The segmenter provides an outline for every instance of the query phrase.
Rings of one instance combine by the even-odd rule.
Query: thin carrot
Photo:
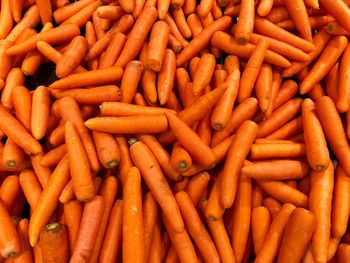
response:
[[[216,61],[215,62],[215,57],[211,54],[204,54],[200,59],[197,66],[195,74],[193,78],[193,94],[198,96],[200,92],[209,84],[211,79],[214,72]]]
[[[13,46],[13,42],[4,39],[0,41],[0,56],[1,60],[0,67],[0,79],[4,80],[11,69],[13,58],[8,55],[7,52],[8,49]]]
[[[169,223],[172,229],[177,233],[182,233],[184,230],[184,226],[180,211],[174,197],[168,184],[164,177],[160,167],[156,159],[149,148],[143,143],[135,140],[131,140],[130,153],[132,159],[135,164],[140,170],[143,177],[147,185],[150,189],[153,195],[159,204]]]
[[[278,253],[278,249],[282,241],[283,232],[288,221],[291,215],[295,208],[292,204],[287,203],[282,206],[281,209],[273,220],[271,224],[270,228],[267,234],[266,233],[265,241],[262,247],[255,260],[256,263],[265,262],[272,262]]]
[[[113,136],[109,134],[105,133],[99,132],[94,131],[92,134],[98,156],[100,161],[105,168],[113,169],[114,168],[119,164],[120,158],[120,154],[118,146]]]
[[[256,80],[255,91],[259,102],[260,110],[264,113],[267,111],[271,102],[272,84],[272,69],[270,65],[268,64],[262,64]]]
[[[280,202],[273,198],[274,197],[269,196],[269,197],[264,198],[262,205],[267,208],[272,218],[275,218],[279,211],[280,211],[281,207],[281,206]]]
[[[32,249],[29,243],[28,233],[29,221],[28,219],[22,219],[18,222],[17,227],[17,231],[20,239],[21,247],[21,253],[14,259],[13,260],[14,263],[23,262],[32,262],[32,257],[33,257],[32,253]]]
[[[325,96],[316,101],[316,110],[324,132],[327,140],[331,147],[338,160],[341,164],[346,173],[350,173],[350,165],[348,162],[350,152],[348,150],[348,144],[343,126],[339,115],[337,111],[333,101],[329,97]]]
[[[334,183],[334,168],[331,162],[327,169],[320,173],[313,171],[311,173],[311,190],[309,196],[309,210],[315,215],[316,221],[316,225],[313,236],[311,241],[312,249],[313,254],[316,262],[320,262],[327,261],[327,257],[328,245],[330,240],[331,228],[331,218],[332,196],[333,189]]]
[[[244,175],[255,179],[270,180],[277,180],[298,179],[302,178],[305,176],[311,171],[307,163],[300,161],[292,160],[288,160],[284,159],[284,160],[260,161],[252,163],[243,167],[241,171],[242,175]],[[288,146],[292,144],[284,144],[282,145],[275,145],[278,147]],[[285,168],[288,167],[288,169]]]
[[[308,244],[311,239],[316,223],[316,219],[314,215],[309,211],[305,209],[301,208],[296,208],[292,213],[285,227],[277,261],[278,262],[300,262],[303,257]]]
[[[254,208],[262,205],[263,200],[263,196],[264,194],[261,188],[257,185],[254,185],[253,183],[252,190],[252,208]]]
[[[69,246],[71,253],[74,249],[76,240],[79,229],[81,218],[83,212],[83,208],[82,204],[78,201],[77,200],[73,200],[63,205],[63,208],[64,212],[65,224],[67,229],[68,241]]]
[[[0,39],[2,39],[6,38],[11,30],[12,30],[14,22],[13,21],[13,16],[11,11],[10,2],[11,1],[5,1],[1,2],[1,9],[2,11],[0,15]]]
[[[332,69],[330,70],[325,79],[325,84],[326,92],[327,96],[331,97],[332,100],[336,102],[337,102],[338,98],[338,94],[339,76],[339,63],[336,63]]]
[[[252,234],[254,246],[254,251],[256,255],[260,252],[261,249],[264,244],[265,239],[271,224],[271,216],[267,208],[263,206],[260,206],[252,208],[251,218],[251,222]]]
[[[88,5],[95,1],[96,0],[85,0],[81,1],[75,2],[57,9],[53,12],[53,17],[55,21],[55,22],[59,24],[66,20],[75,14]]]
[[[342,56],[342,58],[339,64],[339,77],[338,84],[339,86],[337,90],[338,90],[338,100],[337,98],[336,104],[338,111],[342,112],[346,112],[348,111],[350,107],[350,103],[347,101],[350,99],[350,95],[346,87],[348,86],[349,79],[346,73],[346,68],[348,68],[350,64],[349,65],[350,57],[350,48],[348,44]]]
[[[37,175],[31,170],[27,169],[22,171],[19,175],[19,182],[23,191],[24,194],[31,208],[35,208],[42,192],[42,187],[37,177]]]
[[[37,176],[40,183],[42,187],[44,187],[48,181],[48,180],[52,173],[50,168],[46,167],[45,167],[40,164],[41,156],[37,155],[38,156],[31,156],[30,158],[33,169]]]
[[[8,167],[10,168],[19,167],[24,158],[24,153],[22,148],[21,148],[10,139],[7,139],[7,140],[4,147],[2,155],[3,164]]]
[[[103,197],[96,195],[90,202],[85,204],[84,209],[81,220],[79,231],[77,237],[76,242],[72,256],[69,262],[84,262],[89,259],[92,253],[98,232],[99,228],[98,222],[102,219],[104,208],[104,201]]]
[[[48,263],[55,262],[66,262],[68,259],[68,243],[67,232],[65,226],[59,223],[50,223],[43,227],[40,234],[40,246],[42,254],[43,261]]]
[[[300,89],[300,93],[304,94],[309,91],[310,91],[313,86],[322,79],[335,64],[338,59],[345,49],[348,43],[347,39],[343,36],[339,36],[331,40],[328,44],[315,64],[312,68],[309,73],[304,79],[301,84]]]
[[[111,40],[107,47],[102,60],[100,62],[99,68],[104,69],[110,67],[114,65],[122,50],[124,46],[126,41],[126,37],[123,33],[119,32],[116,32],[111,38]]]
[[[199,204],[201,198],[208,185],[210,178],[210,174],[206,172],[201,172],[197,174],[193,176],[192,176],[184,190],[187,192],[195,206]]]
[[[328,15],[323,15],[325,16],[316,16],[308,17],[308,20],[311,27],[311,29],[319,29],[319,30],[326,26],[327,26],[328,29],[330,25],[330,23],[333,25],[334,18],[332,16]],[[293,21],[288,19],[288,20],[283,21],[278,23],[277,25],[281,28],[291,31],[295,29],[296,28],[294,23]],[[334,32],[336,35],[338,32],[337,33]]]
[[[12,101],[16,115],[17,118],[26,129],[29,130],[31,129],[31,108],[32,100],[31,95],[26,87],[22,86],[17,86],[15,87],[14,87],[11,94],[12,98]]]
[[[236,26],[235,30],[234,35],[236,39],[240,44],[244,44],[248,42],[250,37],[250,34],[252,34],[254,25],[255,15],[255,4],[253,0],[242,0],[241,3],[240,7],[239,18],[240,18]]]
[[[260,2],[258,8],[257,7],[257,12],[259,16],[264,17],[268,15],[269,15],[270,12],[273,7],[273,0],[265,0]]]
[[[166,48],[164,57],[161,68],[158,74],[157,83],[157,89],[159,101],[161,105],[164,105],[169,100],[170,94],[173,88],[174,78],[175,80],[176,62],[176,58],[175,53],[171,50]]]
[[[188,194],[183,191],[179,191],[175,196],[178,203],[187,228],[190,234],[198,248],[201,254],[210,262],[220,262],[220,258],[213,242],[210,236],[205,227],[201,221],[199,216]]]
[[[119,179],[123,182],[124,182],[127,175],[128,171],[133,165],[131,158],[127,141],[125,138],[125,137],[120,136],[116,136],[115,138],[118,144],[120,151],[121,156],[119,166],[118,164]]]
[[[10,175],[5,178],[1,185],[0,192],[0,199],[1,201],[8,211],[11,211],[13,208],[21,193],[21,189],[19,181],[19,177],[15,175]]]
[[[172,14],[177,25],[180,31],[185,38],[189,38],[193,35],[192,34],[191,30],[186,20],[186,18],[182,8],[178,8],[180,9],[172,9]]]
[[[158,115],[163,114],[166,112],[172,112],[171,110],[163,108],[157,107],[149,107],[137,105],[135,105],[119,102],[103,102],[100,106],[100,112],[102,116],[117,116],[115,117],[122,116],[144,115]]]
[[[35,208],[31,217],[29,228],[29,236],[30,244],[33,246],[38,242],[41,228],[46,224],[47,224],[58,203],[58,199],[60,194],[62,190],[69,180],[69,168],[68,157],[64,157],[60,162],[46,183],[37,205]]]
[[[254,144],[251,148],[250,158],[254,160],[265,159],[288,158],[292,158],[305,157],[306,153],[306,149],[305,144],[297,143],[287,143],[282,145],[273,143],[268,143],[264,144]]]

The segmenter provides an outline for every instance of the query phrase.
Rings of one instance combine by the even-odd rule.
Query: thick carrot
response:
[[[197,134],[180,119],[176,116],[170,113],[165,113],[167,117],[170,127],[175,136],[178,140],[183,146],[192,156],[196,160],[205,167],[213,167],[216,163],[216,156],[210,148],[201,140]]]
[[[349,178],[341,166],[342,165],[337,165],[335,173],[335,180],[333,193],[332,208],[332,219],[331,223],[332,237],[340,238],[346,233],[348,218],[347,213],[350,209],[349,199],[347,199],[349,192],[348,190],[350,186],[350,182]]]
[[[170,49],[166,49],[164,57],[161,68],[158,74],[157,83],[157,89],[159,101],[161,105],[162,105],[166,104],[169,99],[171,91],[172,91],[175,77],[176,65],[176,56],[174,52]]]
[[[277,214],[280,210],[281,209],[281,205],[279,201],[278,201],[274,198],[270,196],[265,198],[264,198],[262,203],[263,205],[263,206],[267,208],[272,218],[275,218]]]
[[[346,263],[350,258],[350,246],[348,244],[344,243],[340,244],[337,250],[337,258],[339,263]]]
[[[327,169],[320,173],[313,171],[311,173],[311,188],[309,198],[309,210],[315,215],[316,221],[316,225],[313,236],[311,241],[312,249],[313,254],[316,262],[323,262],[327,261],[327,254],[331,231],[331,218],[332,196],[333,189],[334,183],[334,168],[331,162]]]
[[[251,228],[254,246],[254,251],[256,255],[259,253],[264,244],[265,238],[267,234],[271,224],[271,216],[267,208],[263,206],[260,206],[252,208],[251,219]]]
[[[1,4],[0,24],[0,39],[2,39],[6,38],[12,29],[13,27],[14,22],[13,21],[13,16],[11,11],[10,2],[11,1],[2,1]]]
[[[235,28],[235,30],[234,35],[236,39],[240,44],[244,44],[248,42],[251,34],[253,33],[254,22],[255,16],[255,4],[253,0],[242,0],[241,2],[239,14],[239,20]]]
[[[348,7],[345,3],[346,2],[338,0],[334,1],[324,0],[319,0],[320,3],[322,8],[323,8],[331,15],[348,31],[350,31],[350,27],[346,22],[350,17],[350,11]]]
[[[268,15],[269,15],[270,12],[273,7],[273,0],[264,0],[260,2],[257,9],[257,12],[259,16],[264,17]]]
[[[289,158],[292,158],[305,157],[306,153],[306,149],[305,144],[297,143],[287,143],[282,145],[273,143],[268,143],[264,144],[254,144],[251,149],[250,158],[254,160],[265,159]]]
[[[179,191],[175,196],[178,203],[187,228],[190,234],[198,248],[201,254],[205,257],[208,262],[220,262],[220,258],[213,242],[210,236],[202,222],[188,194],[183,191]]]
[[[270,65],[268,64],[262,64],[256,80],[255,91],[257,97],[259,102],[260,109],[264,115],[266,111],[267,111],[271,102],[272,84],[272,69]]]
[[[99,223],[102,218],[104,210],[104,201],[103,197],[96,195],[90,202],[85,204],[80,225],[79,231],[77,237],[76,242],[72,256],[69,262],[86,262],[87,259],[89,259],[92,253],[97,236],[99,228]]]
[[[346,173],[350,173],[350,164],[348,161],[350,154],[349,147],[345,132],[339,115],[333,102],[331,98],[325,96],[316,101],[316,110],[324,132],[328,143],[330,144],[331,148],[338,160],[341,164]]]
[[[139,82],[141,78],[142,72],[144,68],[142,63],[139,61],[134,60],[134,61],[129,62],[126,66],[126,68],[122,78],[121,85],[121,91],[122,95],[121,102],[127,103],[131,103],[135,95],[138,85]]]
[[[117,200],[114,204],[111,213],[102,248],[101,250],[100,259],[99,259],[101,263],[105,263],[110,262],[114,260],[120,256],[122,245],[123,221],[123,200]]]
[[[12,168],[19,167],[24,159],[24,153],[22,148],[21,148],[10,139],[8,138],[6,141],[2,154],[2,160],[4,165],[10,168]]]
[[[0,192],[0,197],[1,201],[5,207],[9,212],[13,209],[16,202],[20,196],[21,193],[21,189],[19,181],[19,177],[15,175],[10,175],[5,178],[1,185]]]
[[[59,223],[50,223],[43,227],[40,234],[40,245],[42,256],[44,262],[52,263],[67,262],[69,257],[68,248],[68,243],[67,232],[65,226]]]
[[[37,205],[35,208],[31,217],[29,228],[29,239],[32,246],[36,245],[39,239],[40,231],[43,226],[47,224],[58,203],[58,199],[60,194],[64,187],[69,181],[69,165],[68,158],[66,155],[60,162],[46,183]]]
[[[309,211],[305,209],[301,208],[296,208],[292,213],[285,227],[277,261],[278,262],[294,262],[296,263],[301,261],[304,255],[306,249],[314,231],[316,223],[316,219],[314,215]]]
[[[192,159],[188,152],[184,148],[180,143],[175,143],[173,146],[170,160],[172,165],[175,169],[177,171],[181,173],[187,171],[192,165]]]
[[[51,3],[50,1],[42,0],[37,0],[36,2],[39,12],[42,23],[44,25],[49,22],[52,22],[52,10]]]
[[[98,68],[103,69],[110,67],[114,65],[122,50],[124,46],[126,41],[126,37],[123,33],[119,32],[113,34],[104,54],[101,58],[100,64]],[[108,34],[107,32],[106,35]]]
[[[78,12],[82,9],[90,4],[96,0],[83,0],[81,1],[75,2],[57,9],[53,12],[53,17],[56,23],[60,24],[61,23],[69,18]]]
[[[262,247],[255,260],[256,263],[265,262],[273,262],[278,252],[278,249],[282,241],[283,236],[283,232],[288,221],[291,215],[295,208],[293,204],[285,203],[282,207],[276,216],[272,221],[271,225],[267,234],[266,233],[265,241]]]
[[[214,72],[216,61],[215,62],[215,57],[211,54],[204,54],[200,59],[196,68],[195,74],[193,78],[193,94],[195,95],[199,95],[202,90],[209,84],[211,79]]]
[[[21,43],[15,45],[8,49],[7,52],[8,55],[13,56],[24,54],[35,49],[37,41],[44,41],[50,44],[59,44],[68,41],[72,39],[81,33],[79,29],[76,25],[70,24],[57,28],[55,28],[49,31],[45,32],[41,32],[29,38]]]
[[[110,5],[108,6],[102,6],[97,8],[96,13],[97,16],[103,19],[114,20],[118,20],[124,13],[124,11],[122,7],[120,6],[114,6]]]
[[[210,178],[210,174],[206,172],[201,172],[197,174],[193,176],[192,176],[184,190],[187,192],[195,206],[199,204],[201,198],[208,185]]]
[[[41,139],[45,136],[48,124],[49,117],[50,111],[50,92],[47,88],[43,86],[38,86],[40,87],[36,88],[34,92],[32,97],[31,120],[31,126],[30,124],[32,134],[35,139],[39,140]]]
[[[184,12],[182,8],[178,8],[180,9],[172,9],[172,14],[177,25],[180,31],[185,38],[190,38],[192,35],[192,33],[188,23],[187,24],[186,18]]]
[[[285,160],[260,161],[252,163],[243,167],[241,171],[242,175],[244,175],[255,179],[264,180],[279,180],[298,179],[302,178],[310,172],[310,168],[307,163],[300,161],[293,160],[289,160],[283,159]],[[278,147],[288,146],[291,144],[275,145]]]
[[[182,52],[177,56],[177,66],[180,66],[184,64],[188,61],[197,53],[201,50],[208,44],[215,32],[219,31],[220,30],[225,30],[230,27],[231,23],[232,23],[231,18],[227,16],[223,16],[212,23],[208,26],[197,36],[192,40],[188,46],[184,48]]]
[[[0,67],[0,79],[4,80],[11,69],[12,61],[13,63],[13,58],[8,55],[7,52],[8,49],[13,46],[13,43],[11,41],[2,39],[0,42],[0,56],[1,60]]]
[[[95,191],[91,174],[89,161],[82,142],[76,129],[73,124],[69,120],[65,124],[65,140],[67,148],[67,152],[69,161],[70,171],[72,179],[74,192],[76,196],[79,201],[87,202],[91,200],[95,195]]]
[[[234,254],[237,262],[242,262],[243,257],[246,250],[250,228],[251,214],[252,185],[251,179],[245,176],[241,176],[237,184],[237,191],[235,201],[233,205],[232,224],[232,234],[231,241]]]
[[[111,169],[115,168],[119,164],[120,158],[120,154],[118,146],[113,136],[109,134],[101,132],[96,132],[95,130],[92,134],[97,153],[98,156],[100,161],[105,168]]]
[[[83,208],[82,203],[76,200],[71,200],[71,201],[63,205],[65,223],[67,230],[69,247],[71,252],[74,250],[76,240],[79,229]]]
[[[138,136],[137,135],[137,139],[147,145],[152,152],[153,154],[156,158],[165,175],[170,179],[174,181],[177,181],[181,179],[181,176],[179,172],[175,170],[173,166],[171,164],[170,157],[168,153],[154,136],[145,134],[143,134]]]
[[[312,41],[312,34],[307,12],[304,1],[300,0],[294,1],[290,0],[285,1],[285,2],[288,12],[296,27],[302,37],[309,41]]]
[[[303,128],[308,161],[310,165],[314,170],[318,171],[322,171],[328,167],[330,161],[329,154],[326,141],[324,135],[321,124],[316,114],[316,108],[314,104],[310,99],[303,100],[302,109]]]
[[[334,65],[345,49],[348,43],[347,39],[343,36],[338,36],[340,37],[336,37],[330,41],[315,64],[312,68],[309,73],[304,79],[301,84],[300,89],[301,94],[305,94],[306,92],[310,91],[313,86],[318,82],[325,77],[328,72]]]
[[[212,45],[224,51],[229,54],[234,55],[245,58],[249,58],[254,51],[257,46],[249,43],[244,45],[240,45],[235,39],[235,38],[226,33],[221,31],[217,31],[213,36],[211,42]],[[281,67],[286,68],[290,67],[291,63],[287,59],[273,51],[267,50],[265,56],[264,61],[271,64]]]
[[[21,186],[23,192],[31,208],[35,208],[42,192],[42,187],[36,175],[32,170],[27,169],[22,171],[19,175],[19,182]]]
[[[12,91],[15,86],[20,86],[24,85],[25,77],[21,69],[17,68],[13,68],[8,74],[6,78],[6,82],[4,88],[2,92],[1,99],[2,105],[7,108],[12,109],[13,107],[11,96]]]
[[[72,74],[66,77],[56,81],[50,85],[50,88],[55,89],[72,89],[81,87],[85,86],[98,85],[110,84],[121,79],[123,74],[123,70],[119,67],[109,67],[111,68],[92,70],[87,72],[83,72]]]

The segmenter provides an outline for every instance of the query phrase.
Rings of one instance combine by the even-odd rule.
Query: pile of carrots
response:
[[[350,230],[348,226],[350,211],[350,35],[350,0],[138,0],[1,0],[0,16],[0,262],[73,263],[142,262],[273,263],[350,262]],[[41,68],[48,67],[48,62],[55,66],[56,79],[48,85],[35,87],[27,85],[29,78],[38,76]]]

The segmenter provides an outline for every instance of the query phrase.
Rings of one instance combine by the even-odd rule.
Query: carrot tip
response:
[[[217,123],[216,122],[213,126],[213,129],[216,130],[220,130],[224,128],[221,124]]]
[[[218,219],[214,216],[210,215],[209,217],[208,215],[208,220],[211,221],[215,221]]]
[[[132,138],[128,140],[129,147],[130,146],[131,146],[137,142],[138,140],[136,138]]]
[[[180,161],[178,165],[179,169],[185,169],[187,166],[186,162],[182,161]]]
[[[15,168],[17,165],[18,164],[14,161],[9,161],[6,163],[7,167],[11,168]]]
[[[118,166],[119,162],[120,161],[114,160],[110,161],[105,165],[105,168],[112,169]]]
[[[316,168],[317,171],[320,172],[324,170],[326,168],[322,165],[317,165]]]
[[[45,227],[46,230],[50,231],[57,230],[55,229],[59,228],[59,223],[49,223],[51,224],[47,224]]]
[[[247,42],[248,41],[244,38],[239,38],[238,42],[239,40],[239,44],[246,44]]]
[[[10,258],[16,257],[17,255],[17,253],[16,252],[13,252],[9,253],[7,257]]]

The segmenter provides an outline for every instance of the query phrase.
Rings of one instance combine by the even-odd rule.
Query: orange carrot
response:
[[[115,137],[119,147],[120,151],[120,157],[121,155],[119,166],[118,164],[119,179],[123,182],[124,182],[127,175],[128,171],[133,165],[130,155],[128,144],[126,138],[121,136],[117,136]]]
[[[270,65],[268,64],[262,64],[258,75],[256,80],[255,91],[259,102],[260,110],[264,113],[267,111],[271,102],[272,84],[272,69]]]
[[[30,124],[31,126],[31,108],[32,100],[31,95],[26,87],[22,86],[17,86],[13,88],[11,96],[12,96],[12,101],[16,115],[17,118],[27,130],[31,130]]]
[[[337,252],[337,258],[339,263],[343,263],[347,262],[350,258],[350,246],[347,244],[343,243],[339,245]]]
[[[172,150],[171,157],[170,161],[174,168],[181,173],[187,171],[192,165],[192,159],[188,152],[183,148],[181,144],[177,143],[175,143]]]
[[[31,156],[30,158],[33,169],[37,176],[40,183],[42,187],[44,187],[48,181],[48,180],[52,173],[50,168],[46,167],[45,167],[40,164],[41,156],[37,155],[38,156]]]
[[[14,263],[21,262],[32,262],[33,255],[32,254],[32,249],[29,243],[28,233],[29,221],[28,219],[21,219],[17,225],[17,231],[20,238],[21,246],[21,253],[14,259],[13,260]]]
[[[148,262],[149,255],[151,252],[153,248],[151,247],[152,239],[153,234],[155,230],[153,230],[157,227],[158,215],[158,207],[156,201],[152,195],[151,192],[147,192],[149,193],[146,193],[143,199],[143,204],[142,211],[143,213],[144,231],[145,255],[145,262]]]
[[[78,201],[77,200],[73,200],[63,205],[65,224],[67,229],[68,241],[71,253],[74,249],[76,240],[79,229],[83,208],[82,204]]]
[[[348,7],[345,3],[345,2],[337,0],[333,2],[328,0],[319,0],[320,3],[322,7],[323,8],[331,15],[348,31],[350,31],[350,27],[346,22],[350,17],[350,11]],[[332,3],[332,7],[328,6]]]
[[[235,30],[234,35],[236,39],[240,44],[244,44],[248,42],[250,37],[250,35],[253,31],[255,15],[255,4],[253,0],[242,0],[241,2],[239,16],[240,17],[239,21],[236,26]]]
[[[81,1],[75,2],[57,9],[53,12],[53,17],[56,23],[60,24],[61,23],[72,16],[78,12],[82,9],[90,4],[96,0],[83,0]]]
[[[171,91],[172,91],[175,76],[176,64],[176,58],[175,53],[171,50],[166,48],[164,57],[161,68],[158,74],[157,85],[157,89],[159,101],[161,105],[162,105],[166,104],[169,99]]]
[[[269,212],[267,208],[263,206],[259,206],[252,209],[251,218],[251,222],[252,234],[254,246],[254,251],[256,255],[259,253],[264,244],[265,239],[271,224],[271,217]]]
[[[258,8],[257,7],[257,12],[259,15],[260,16],[264,17],[268,15],[269,15],[270,12],[273,7],[273,0],[265,0],[260,2]]]
[[[215,62],[215,57],[211,54],[204,54],[200,59],[197,66],[195,74],[193,78],[193,94],[198,96],[200,92],[209,84],[211,79],[214,72],[216,61]]]
[[[10,168],[12,168],[19,167],[22,162],[24,158],[24,153],[22,148],[21,148],[10,139],[8,138],[5,144],[2,155],[3,163],[6,166]]]
[[[263,144],[254,144],[251,149],[251,151],[250,158],[254,160],[265,159],[288,158],[292,158],[305,157],[306,153],[306,149],[305,144],[297,143],[286,143],[282,145],[278,143],[265,143]]]
[[[13,27],[13,16],[11,11],[10,2],[11,1],[4,1],[2,2],[1,3],[1,11],[2,11],[0,15],[0,39],[2,39],[6,38]]]
[[[1,201],[8,211],[11,211],[13,208],[21,193],[19,179],[19,177],[15,175],[10,175],[5,178],[1,185],[0,192],[0,197]]]
[[[31,120],[31,131],[35,139],[39,140],[43,138],[45,134],[47,129],[49,116],[50,112],[50,93],[49,91],[46,87],[42,86],[37,87],[34,92],[32,97]]]
[[[31,170],[27,169],[28,170],[23,170],[19,175],[19,182],[20,184],[27,201],[31,207],[31,208],[35,208],[42,192],[42,187],[35,173]]]

